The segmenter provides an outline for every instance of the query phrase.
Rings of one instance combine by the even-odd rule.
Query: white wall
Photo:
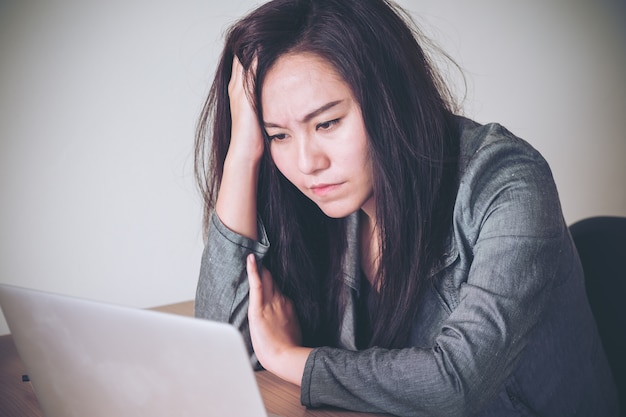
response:
[[[533,0],[525,2],[508,2],[495,0],[453,1],[421,0],[406,0],[402,3],[420,15],[430,33],[457,61],[465,70],[468,84],[467,114],[481,122],[498,121],[539,149],[551,165],[559,190],[566,219],[569,223],[591,215],[626,215],[626,132],[623,127],[626,116],[626,4],[620,0]]]
[[[221,46],[221,36],[228,23],[258,2],[250,1],[215,2],[204,0],[166,1],[133,0],[104,2],[72,0],[0,1],[0,282],[140,307],[193,299],[201,252],[200,203],[192,177],[192,147],[195,122],[208,87]],[[465,68],[468,84],[466,113],[480,121],[499,121],[540,149],[553,167],[568,222],[598,214],[626,215],[626,164],[621,161],[626,154],[626,135],[621,128],[626,112],[626,85],[621,77],[626,71],[626,38],[617,2],[534,0],[529,2],[405,0],[400,3],[416,13],[425,30]],[[0,315],[0,334],[8,332]]]

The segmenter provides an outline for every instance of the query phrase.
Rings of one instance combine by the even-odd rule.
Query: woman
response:
[[[450,95],[423,51],[409,17],[386,0],[275,0],[259,7],[231,28],[200,123],[196,143],[196,170],[205,200],[206,249],[203,255],[196,300],[196,316],[233,323],[244,333],[254,363],[301,387],[301,401],[306,406],[332,405],[350,409],[413,416],[617,415],[617,406],[611,376],[585,295],[581,268],[561,213],[557,192],[547,163],[534,149],[497,124],[483,126],[455,115]]]

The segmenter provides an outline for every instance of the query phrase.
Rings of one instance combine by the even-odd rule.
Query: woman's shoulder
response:
[[[460,151],[459,160],[459,187],[455,204],[459,215],[465,219],[471,219],[477,228],[484,224],[484,220],[496,212],[503,214],[509,223],[518,225],[522,228],[528,228],[532,224],[549,232],[554,227],[560,227],[562,214],[556,186],[550,167],[539,151],[498,123],[480,124],[469,119],[459,118]]]
[[[459,156],[462,171],[470,162],[478,157],[485,156],[487,157],[495,153],[506,151],[533,158],[539,161],[545,161],[541,154],[529,143],[516,135],[500,123],[494,122],[482,124],[474,120],[461,116],[457,116],[458,131],[460,147]]]
[[[478,181],[508,180],[515,176],[524,178],[529,181],[537,180],[542,183],[553,182],[552,172],[548,163],[539,151],[533,147],[530,143],[516,135],[499,123],[493,123],[481,124],[473,120],[458,116],[459,153],[458,162],[458,171],[461,184],[466,183],[474,183]]]

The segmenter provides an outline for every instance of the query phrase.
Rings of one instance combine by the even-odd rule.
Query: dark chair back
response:
[[[621,406],[622,415],[625,415],[626,401],[626,217],[593,217],[582,220],[571,225],[570,230],[584,269],[586,290],[610,366],[618,389]]]

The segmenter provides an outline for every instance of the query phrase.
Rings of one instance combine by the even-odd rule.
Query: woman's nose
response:
[[[316,142],[315,138],[306,137],[299,141],[298,158],[298,169],[304,174],[311,174],[329,167],[329,160],[323,148]]]

